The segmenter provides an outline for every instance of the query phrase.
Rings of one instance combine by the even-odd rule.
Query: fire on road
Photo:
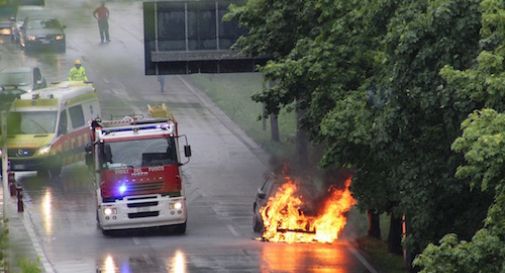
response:
[[[328,190],[328,195],[325,199],[316,215],[306,215],[303,210],[304,202],[303,198],[299,194],[299,187],[291,177],[285,177],[285,183],[278,190],[268,201],[264,207],[260,208],[260,212],[265,228],[261,239],[273,242],[286,242],[290,243],[299,242],[316,242],[331,243],[337,240],[347,221],[346,214],[356,203],[349,189],[351,182],[351,178],[346,179],[344,189],[338,189],[332,186]]]

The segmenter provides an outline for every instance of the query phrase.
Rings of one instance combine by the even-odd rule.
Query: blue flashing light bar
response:
[[[151,126],[142,126],[136,127],[138,126],[126,128],[106,128],[102,129],[105,134],[116,132],[124,132],[140,130],[148,130],[159,129],[159,126],[153,125],[149,125]]]
[[[119,187],[119,191],[120,195],[123,195],[127,190],[127,185],[123,183],[123,185],[122,183]]]

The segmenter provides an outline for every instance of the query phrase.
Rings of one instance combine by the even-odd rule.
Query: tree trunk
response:
[[[367,210],[368,218],[368,236],[378,239],[381,239],[380,218],[379,214],[370,209]]]
[[[296,117],[297,125],[296,140],[296,144],[297,160],[300,166],[303,166],[307,164],[309,160],[308,159],[308,140],[307,135],[303,128],[302,127],[302,118],[304,117],[306,110],[302,109],[300,105],[300,102],[296,102]]]
[[[415,268],[412,264],[415,258],[421,251],[416,242],[414,242],[410,244],[405,244],[403,247],[403,251],[404,261],[408,270],[409,273],[416,273],[420,271],[420,268],[416,267]],[[405,236],[409,236],[412,232],[411,226],[409,222],[409,218],[405,215],[403,220],[404,224]]]
[[[401,217],[399,217],[391,213],[390,218],[390,225],[388,239],[388,251],[395,254],[402,255],[403,253],[402,242],[401,244],[402,238],[402,221]]]
[[[277,114],[271,114],[270,117],[271,133],[271,137],[272,141],[279,142],[280,142],[279,129],[278,122],[278,118]]]
[[[261,117],[262,123],[262,127],[263,131],[266,131],[267,127],[266,123],[266,119],[267,113],[266,107],[263,103],[263,112]]]

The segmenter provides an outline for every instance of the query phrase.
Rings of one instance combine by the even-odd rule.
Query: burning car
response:
[[[270,199],[286,181],[287,177],[280,175],[271,173],[271,174],[265,175],[265,180],[261,187],[257,191],[256,198],[253,204],[253,231],[257,233],[261,233],[264,229],[264,225],[263,220],[260,213],[260,208],[264,207]],[[305,215],[309,215],[315,213],[315,209],[313,205],[313,200],[308,201],[307,199],[316,195],[313,185],[309,186],[303,187],[303,194],[301,191],[300,193],[306,201],[304,205],[300,209],[300,213],[304,213]],[[313,181],[309,177],[305,177],[302,179],[298,179],[298,183],[302,183],[302,180],[306,184]]]
[[[318,200],[313,199],[318,195],[311,191],[312,187],[303,184],[303,179],[295,179],[288,176],[282,177],[273,175],[267,177],[265,182],[258,191],[256,200],[254,204],[253,229],[257,232],[261,232],[261,240],[276,242],[321,242],[330,243],[337,240],[347,221],[346,214],[356,203],[349,189],[351,182],[351,177],[345,180],[343,188],[332,186],[328,189],[323,198]]]
[[[264,182],[261,187],[257,190],[256,198],[253,204],[253,230],[258,233],[262,232],[264,227],[263,222],[261,216],[259,212],[259,208],[264,207],[268,199],[272,193],[276,191],[278,187],[282,184],[282,180],[278,179],[273,175],[267,175]]]

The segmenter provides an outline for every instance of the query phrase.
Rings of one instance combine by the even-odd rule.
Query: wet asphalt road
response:
[[[64,169],[59,179],[43,180],[32,173],[17,173],[18,180],[26,190],[26,208],[31,220],[26,224],[34,230],[35,239],[40,245],[44,269],[48,272],[72,273],[85,272],[123,273],[144,272],[152,273],[163,272],[314,272],[355,273],[368,272],[361,255],[345,241],[332,244],[275,244],[256,241],[251,224],[253,202],[256,190],[262,182],[263,175],[268,169],[266,156],[233,124],[197,90],[191,86],[188,76],[167,76],[165,93],[160,93],[157,78],[144,76],[142,11],[140,2],[111,2],[107,5],[111,11],[110,29],[112,43],[100,46],[96,22],[92,18],[91,13],[97,2],[82,0],[47,0],[47,7],[67,25],[67,53],[46,53],[26,54],[16,46],[8,43],[0,45],[0,69],[14,65],[38,65],[49,82],[63,80],[75,58],[82,59],[90,80],[94,81],[101,101],[103,117],[120,116],[136,112],[145,112],[146,104],[164,102],[170,107],[178,120],[180,132],[188,136],[193,152],[191,162],[183,168],[189,210],[188,226],[186,235],[167,235],[151,230],[122,234],[116,237],[104,237],[96,226],[94,190],[82,164],[75,164]]]

